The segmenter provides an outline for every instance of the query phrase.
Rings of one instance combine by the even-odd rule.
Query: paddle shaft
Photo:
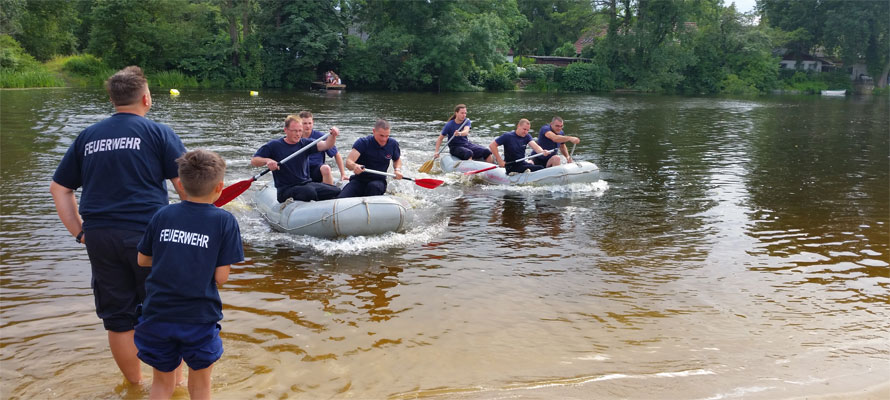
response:
[[[429,189],[433,189],[439,186],[444,183],[444,181],[435,179],[415,179],[403,176],[402,178],[413,182],[419,186]],[[396,177],[396,175],[391,173],[379,171],[371,169],[363,168],[363,172],[369,172],[371,173],[385,176]]]
[[[220,196],[214,204],[218,207],[221,207],[240,195],[249,188],[251,184],[262,176],[271,171],[268,167],[264,171],[254,176],[247,180],[240,181],[223,189],[223,190]],[[326,133],[322,137],[318,138],[306,146],[304,146],[287,157],[278,162],[279,166],[284,163],[308,150],[311,146],[315,146],[319,142],[329,137],[330,133]]]
[[[395,174],[376,170],[371,169],[363,168],[363,172],[369,172],[374,174],[392,177],[398,177]],[[411,180],[409,181],[414,181],[414,179],[407,177],[403,176],[402,179]]]
[[[537,157],[553,152],[555,149],[553,150],[547,150],[541,153],[536,153],[523,158],[504,163],[508,165],[528,160]],[[466,172],[465,175],[470,175],[498,168],[498,165],[495,165],[474,171]]]
[[[439,150],[436,155],[441,154],[441,153],[453,139],[457,136],[456,132],[461,130],[470,120],[469,118],[465,118],[464,122],[456,129],[454,134],[449,138]]]
[[[284,163],[303,153],[313,146],[316,146],[318,142],[322,141],[329,137],[330,133],[327,133],[322,136],[316,139],[308,145],[303,147],[280,161],[277,162],[279,166]],[[254,181],[258,179],[267,173],[272,172],[268,167],[264,171],[254,176],[253,179]]]

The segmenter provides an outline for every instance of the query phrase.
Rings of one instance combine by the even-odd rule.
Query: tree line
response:
[[[63,56],[69,71],[100,73],[135,64],[150,72],[176,71],[201,86],[237,88],[302,88],[328,70],[335,70],[350,88],[368,89],[440,91],[513,89],[513,81],[522,76],[546,89],[593,91],[619,88],[658,92],[689,93],[763,93],[779,87],[793,76],[779,70],[778,48],[804,55],[819,49],[848,64],[864,63],[879,86],[885,86],[890,63],[890,1],[758,0],[757,13],[744,14],[720,0],[297,0],[0,0],[0,70],[9,72],[27,65],[29,58],[46,63]],[[517,76],[516,63],[506,63],[505,54],[577,56],[574,43],[582,35],[589,38],[580,55],[591,62],[558,69],[534,65]]]

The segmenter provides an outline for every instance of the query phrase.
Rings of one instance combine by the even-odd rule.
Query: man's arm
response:
[[[332,127],[330,130],[330,136],[324,141],[317,143],[317,151],[322,152],[331,148],[335,146],[337,136],[339,135],[339,131],[337,127]]]
[[[360,156],[360,152],[353,148],[347,158],[346,164],[346,168],[350,170],[355,174],[361,174],[363,171],[363,166],[357,163],[357,160]]]
[[[576,144],[580,142],[579,138],[573,136],[563,135],[559,135],[551,131],[547,131],[544,136],[556,143],[560,144],[568,142],[571,142]]]
[[[505,165],[504,161],[501,157],[498,150],[498,145],[496,141],[492,141],[489,146],[489,148],[491,152],[494,157],[497,164],[501,167]]]
[[[214,275],[215,280],[217,285],[221,285],[227,282],[229,276],[231,265],[220,266],[216,267]]]
[[[82,220],[78,212],[78,207],[76,198],[73,190],[53,181],[50,187],[50,192],[53,198],[59,218],[71,235],[75,237],[82,232]],[[81,236],[81,242],[85,244],[85,236]]]
[[[279,169],[278,162],[270,158],[260,157],[256,156],[251,159],[251,165],[258,167],[264,166],[268,168],[272,171],[275,171]]]
[[[339,152],[337,152],[334,157],[336,163],[339,169],[341,178],[340,179],[344,181],[350,179],[346,176],[344,168],[344,163],[342,157]]]
[[[537,153],[543,153],[546,151],[538,145],[536,141],[531,141],[527,144]]]
[[[153,258],[152,256],[148,256],[140,252],[138,252],[137,257],[137,264],[142,267],[151,267],[152,265]]]
[[[402,161],[401,163],[401,158],[398,159],[393,161],[393,166],[396,177],[394,178],[398,179],[402,179],[403,176],[401,171],[401,167]]]

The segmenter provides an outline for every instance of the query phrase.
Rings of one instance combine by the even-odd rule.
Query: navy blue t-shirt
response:
[[[279,170],[273,172],[273,177],[276,188],[283,188],[295,185],[302,185],[311,181],[307,159],[310,154],[319,152],[316,144],[304,152],[283,164],[279,164]],[[257,150],[253,157],[259,157],[270,158],[276,161],[280,161],[306,146],[314,140],[306,138],[301,138],[299,142],[295,144],[288,144],[283,137],[269,142]]]
[[[67,188],[74,190],[83,187],[79,205],[79,212],[83,219],[83,229],[100,228],[113,228],[142,230],[157,210],[169,203],[166,180],[178,177],[178,167],[175,160],[187,151],[182,142],[170,127],[131,113],[116,113],[110,117],[87,128],[79,134],[69,148],[53,175],[53,181]]]
[[[386,172],[388,169],[391,161],[397,161],[400,157],[400,150],[398,142],[395,139],[389,138],[384,146],[380,146],[372,135],[357,139],[354,143],[353,148],[361,154],[355,162],[370,169]],[[358,179],[363,181],[380,180],[385,180],[386,176],[370,173],[362,173],[349,178],[352,179]]]
[[[156,213],[150,222],[138,247],[138,252],[152,257],[152,269],[145,283],[146,297],[143,304],[142,317],[146,320],[189,323],[212,323],[222,319],[222,305],[214,276],[216,268],[245,260],[239,226],[234,216],[228,212],[211,204],[184,201],[166,206]]]
[[[496,144],[504,146],[504,161],[509,162],[524,158],[527,144],[532,141],[531,136],[527,134],[523,137],[521,137],[514,132],[516,131],[512,131],[503,134],[495,139]]]
[[[540,147],[541,147],[545,150],[551,150],[557,148],[560,144],[555,142],[545,136],[548,131],[552,131],[550,124],[546,124],[540,129],[537,141]],[[564,135],[565,131],[564,130],[556,135]]]
[[[453,118],[445,124],[441,133],[442,136],[447,136],[446,139],[450,139],[458,129],[462,125],[458,123],[457,124]],[[459,136],[452,139],[449,143],[449,148],[460,147],[466,147],[470,143],[467,136]],[[466,126],[471,127],[471,121],[468,119],[466,119]]]
[[[336,146],[333,147],[323,152],[318,152],[308,155],[309,166],[314,167],[325,163],[325,154],[330,157],[334,157],[338,152]],[[317,130],[312,130],[310,135],[310,139],[314,141],[316,139],[320,138],[325,134]]]

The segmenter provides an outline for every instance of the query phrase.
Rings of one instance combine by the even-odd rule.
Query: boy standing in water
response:
[[[170,398],[176,385],[175,370],[184,361],[189,366],[188,388],[190,399],[210,399],[212,365],[221,357],[223,350],[218,322],[222,319],[222,305],[217,286],[227,281],[231,264],[243,261],[244,257],[238,223],[230,213],[213,205],[222,192],[225,169],[225,161],[215,153],[203,150],[194,150],[177,159],[180,180],[178,184],[187,195],[187,200],[163,207],[152,218],[138,247],[138,262],[141,267],[153,267],[145,283],[146,295],[139,323],[135,329],[135,342],[140,359],[154,368],[150,398]]]

